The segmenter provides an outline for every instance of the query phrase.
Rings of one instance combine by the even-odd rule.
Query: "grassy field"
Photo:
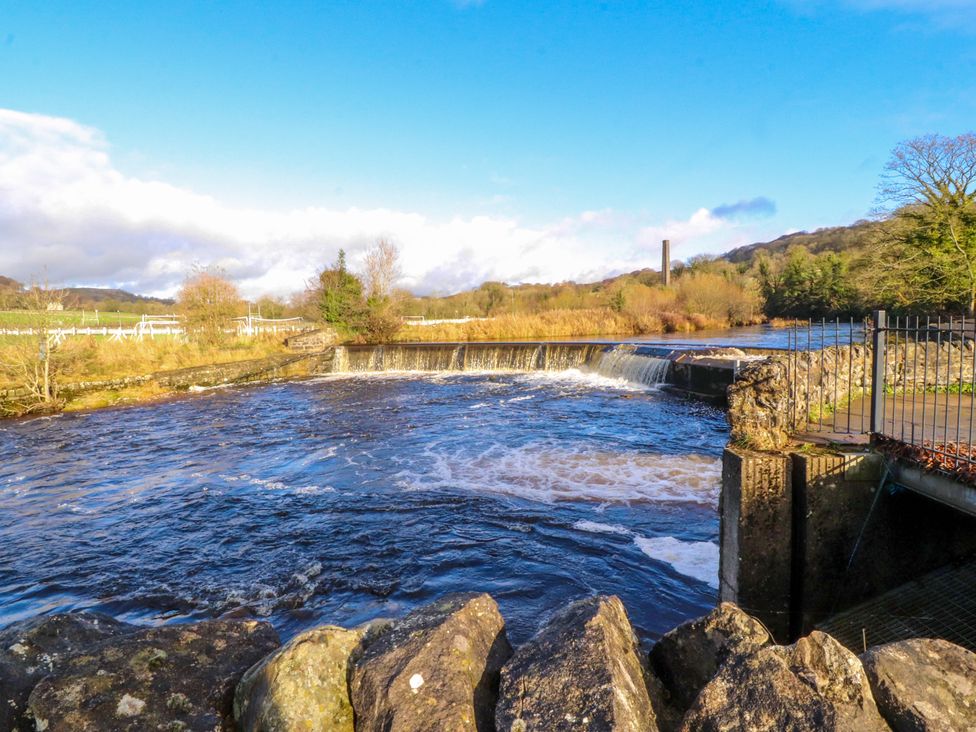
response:
[[[109,327],[128,326],[140,321],[142,316],[136,313],[120,312],[97,312],[90,310],[69,310],[40,313],[24,310],[0,310],[0,328],[26,328],[31,326],[39,316],[44,318],[50,327]]]

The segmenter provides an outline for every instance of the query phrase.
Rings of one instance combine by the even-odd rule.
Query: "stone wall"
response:
[[[338,342],[338,336],[335,330],[330,328],[320,328],[303,332],[299,334],[291,336],[285,339],[286,346],[292,350],[301,351],[321,352],[334,345]]]

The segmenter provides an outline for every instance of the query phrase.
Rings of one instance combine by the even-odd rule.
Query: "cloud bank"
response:
[[[651,222],[613,211],[584,211],[544,225],[531,225],[516,218],[490,215],[434,219],[421,213],[380,208],[335,210],[315,207],[281,211],[228,206],[216,198],[156,180],[145,180],[127,175],[114,166],[104,134],[70,119],[0,109],[0,273],[24,281],[42,277],[54,284],[122,287],[145,294],[172,295],[193,263],[220,265],[248,296],[292,293],[344,247],[354,268],[369,245],[379,237],[389,237],[400,246],[404,275],[403,285],[419,293],[452,292],[492,280],[512,282],[549,282],[596,279],[658,263],[661,238],[671,238],[677,258],[750,242],[750,233],[741,218],[772,213],[776,206],[764,198],[697,210],[686,220]]]

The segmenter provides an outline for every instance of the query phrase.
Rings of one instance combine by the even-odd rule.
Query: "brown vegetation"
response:
[[[58,398],[57,386],[88,381],[102,381],[175,369],[255,359],[286,352],[279,337],[261,337],[227,341],[219,346],[167,336],[151,339],[118,341],[92,336],[67,339],[59,345],[52,358],[52,388],[54,399],[45,401],[33,394],[24,399],[0,405],[0,414],[25,414],[39,409],[88,408],[123,401],[158,397],[166,392],[154,386],[141,386],[90,394],[67,403]],[[27,344],[36,347],[36,340],[20,337],[0,338],[0,364],[17,363]],[[5,367],[0,373],[0,390],[24,388],[24,378]],[[31,362],[36,362],[36,352]]]
[[[464,323],[448,323],[419,327],[406,327],[397,335],[397,340],[491,340],[604,335],[635,335],[665,332],[685,332],[761,322],[761,303],[755,281],[729,262],[704,257],[694,260],[688,267],[678,267],[671,287],[661,287],[659,272],[643,270],[595,283],[509,286],[497,282],[484,284],[480,288],[444,297],[408,298],[402,308],[406,315],[422,315],[429,319],[480,318]]]
[[[668,332],[692,332],[705,329],[728,327],[728,321],[711,319],[701,314],[685,314],[663,311],[638,315],[626,312],[616,312],[608,307],[580,310],[556,310],[533,314],[507,314],[496,317],[459,323],[442,323],[418,327],[405,327],[396,335],[396,340],[403,342],[432,341],[483,341],[536,339],[593,336],[627,336]]]
[[[186,279],[177,296],[177,308],[182,318],[187,333],[195,340],[212,345],[223,341],[226,337],[225,331],[231,318],[239,315],[243,301],[237,288],[219,269],[207,268],[196,268]]]

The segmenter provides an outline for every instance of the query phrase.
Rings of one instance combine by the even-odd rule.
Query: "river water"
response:
[[[722,411],[650,386],[577,370],[561,372],[337,375],[309,381],[213,390],[160,403],[0,423],[0,626],[38,613],[87,608],[146,624],[213,617],[232,611],[268,618],[285,637],[323,621],[348,626],[379,616],[397,616],[448,591],[488,591],[499,601],[513,642],[525,640],[548,613],[571,599],[598,592],[621,595],[641,636],[652,638],[712,606],[717,596],[719,456],[728,434]]]

